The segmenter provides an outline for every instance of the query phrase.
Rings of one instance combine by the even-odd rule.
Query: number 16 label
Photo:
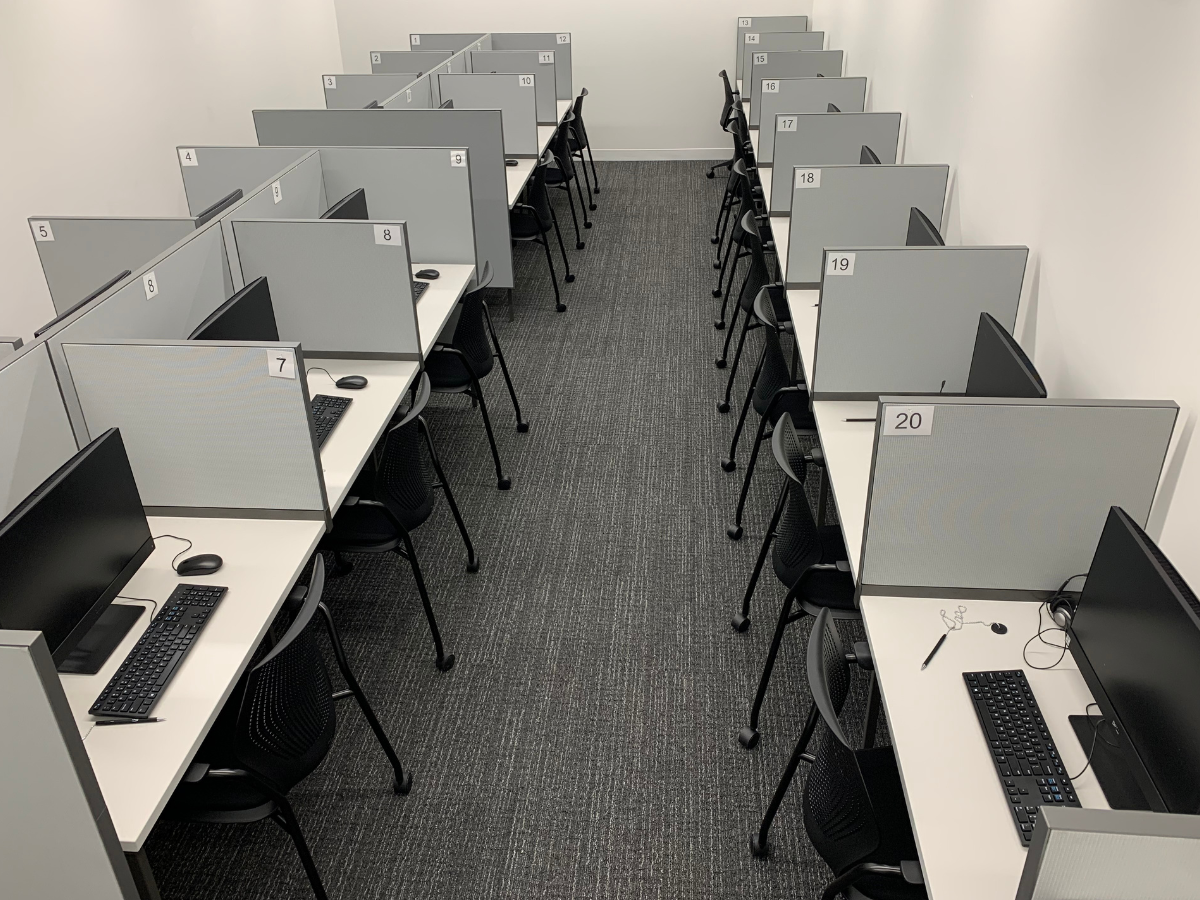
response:
[[[889,406],[885,407],[883,434],[887,436],[928,436],[932,434],[935,407],[931,405],[913,406]]]

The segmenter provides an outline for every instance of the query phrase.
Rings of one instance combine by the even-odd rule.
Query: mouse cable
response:
[[[1092,729],[1092,740],[1085,764],[1078,774],[1069,776],[1071,781],[1075,781],[1091,766],[1098,739],[1107,746],[1119,750],[1119,745],[1111,742],[1100,736],[1099,731],[1101,725],[1107,724],[1108,720],[1102,716],[1094,717],[1087,712],[1092,706],[1096,707],[1097,711],[1101,712],[1099,705],[1094,701],[1085,706],[1085,712],[1088,716]]]
[[[156,541],[161,538],[170,538],[184,542],[188,545],[185,548],[175,555],[171,562],[171,568],[177,572],[176,564],[180,556],[192,549],[193,543],[190,539],[171,534],[160,534],[151,538]]]
[[[325,373],[330,380],[332,382],[336,385],[336,380],[328,370],[323,367],[313,366],[306,369],[306,376],[314,371],[320,371]]]

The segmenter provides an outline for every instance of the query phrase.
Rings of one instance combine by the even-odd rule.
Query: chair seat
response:
[[[578,141],[573,134],[568,137],[568,144],[569,148],[572,153],[578,153],[584,148]]]
[[[815,432],[816,428],[815,419],[809,407],[809,397],[807,391],[785,393],[780,400],[775,402],[770,419],[770,423],[773,427],[785,413],[790,414],[794,427],[799,431],[809,430]],[[764,414],[769,406],[769,399],[760,405],[760,392],[756,391],[753,404],[756,412],[760,415]]]
[[[426,370],[430,379],[432,390],[443,392],[462,390],[472,384],[470,375],[462,361],[456,354],[441,350],[434,350],[426,360]],[[489,353],[486,357],[481,354],[479,358],[470,360],[476,378],[481,379],[490,373],[494,364],[493,358]]]
[[[548,231],[550,226],[542,227],[540,222],[531,214],[510,213],[510,235],[515,240],[531,240]]]
[[[865,750],[856,750],[855,754],[876,819],[880,839],[879,848],[863,861],[897,866],[903,860],[917,860],[918,857],[896,761],[891,746]],[[909,884],[899,877],[867,876],[855,884],[860,893],[871,900],[923,900],[928,896],[924,886]]]
[[[555,186],[565,184],[571,180],[571,174],[555,166],[548,166],[545,171],[545,180],[548,185]]]
[[[271,815],[277,809],[274,801],[246,778],[207,778],[195,783],[181,782],[176,788],[163,813],[165,817],[178,821],[230,823],[249,823],[259,821]]]
[[[322,548],[369,552],[386,552],[401,544],[401,537],[384,509],[378,506],[358,504],[353,506],[343,506],[334,517],[332,531],[322,539]],[[414,508],[406,510],[393,510],[396,517],[407,530],[412,531],[428,519],[433,507],[432,493],[428,493],[426,501]]]
[[[815,536],[810,534],[803,543],[791,541],[786,520],[781,527],[779,536],[772,549],[772,566],[781,583],[790,588],[813,563],[834,563],[847,557],[840,525],[818,526]],[[815,578],[811,581],[809,594],[802,598],[819,606],[827,606],[832,609],[854,610],[853,593],[827,588],[827,579]],[[808,503],[800,488],[794,488],[799,502]],[[813,536],[817,546],[812,546]]]

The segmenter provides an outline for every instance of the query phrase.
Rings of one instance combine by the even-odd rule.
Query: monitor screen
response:
[[[1200,702],[1197,693],[1200,682],[1200,602],[1163,554],[1119,506],[1111,508],[1071,624],[1070,650],[1104,716],[1112,723],[1125,748],[1124,755],[1154,810],[1200,815]]]
[[[1015,339],[989,313],[981,313],[966,388],[966,396],[975,397],[1045,398],[1047,394],[1043,383],[1035,368]]]
[[[880,165],[880,159],[868,145],[861,145],[860,156],[860,164],[865,165]]]
[[[915,207],[910,207],[910,214],[907,235],[906,246],[945,246],[944,241],[937,228],[921,210]]]
[[[320,218],[325,219],[363,220],[369,219],[365,194],[365,189],[359,188],[344,197],[328,209]]]
[[[63,662],[155,547],[119,430],[113,428],[97,438],[56,471],[0,523],[0,628],[42,631],[56,664]]]
[[[279,335],[266,276],[260,276],[236,293],[198,326],[189,336],[189,340],[279,341]]]

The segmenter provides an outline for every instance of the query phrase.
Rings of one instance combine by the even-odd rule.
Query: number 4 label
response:
[[[928,436],[932,434],[935,407],[931,405],[913,406],[889,406],[885,407],[883,434],[887,436]]]
[[[534,87],[534,77],[531,75],[519,75],[519,85],[523,87]]]
[[[826,275],[841,275],[852,276],[854,272],[856,253],[829,253],[827,257]]]
[[[336,77],[332,75],[325,75],[324,78],[324,86],[329,89],[336,89]]]
[[[814,169],[796,168],[794,171],[794,185],[796,188],[809,189],[819,188],[821,179],[821,168]]]
[[[554,64],[554,51],[541,51],[539,54],[539,63],[544,65],[546,64]]]
[[[266,350],[267,366],[269,375],[273,377],[292,379],[296,379],[296,360],[293,350],[289,348],[274,348]]]
[[[375,243],[379,245],[403,247],[401,226],[396,224],[376,224],[374,227]]]
[[[755,53],[753,56],[753,64],[758,65],[765,65],[768,60],[768,53]]]
[[[181,166],[187,167],[192,166],[198,166],[198,160],[195,148],[179,148],[178,152]]]

